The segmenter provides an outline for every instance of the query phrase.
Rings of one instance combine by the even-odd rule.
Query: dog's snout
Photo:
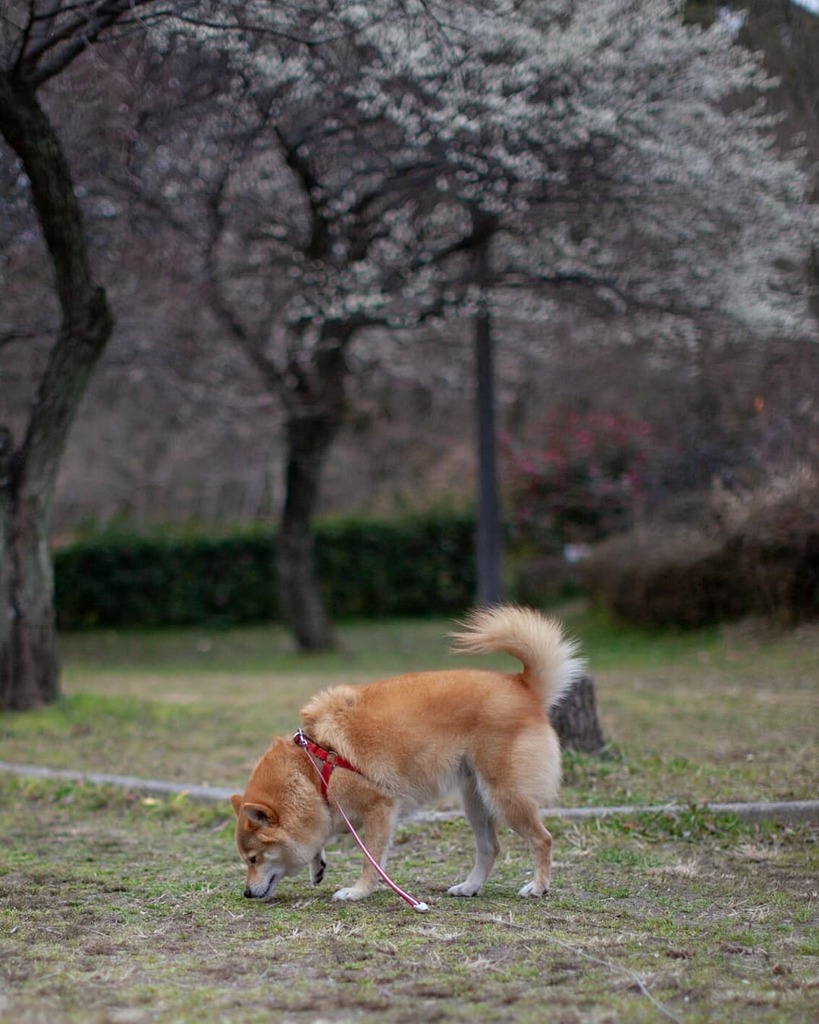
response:
[[[253,893],[250,887],[249,886],[245,888],[244,893],[244,897],[247,898],[253,898]]]

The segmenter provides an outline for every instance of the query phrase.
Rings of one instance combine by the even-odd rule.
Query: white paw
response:
[[[545,887],[536,886],[534,882],[529,882],[519,890],[518,895],[522,897],[539,897],[548,894],[549,889],[547,884]]]
[[[447,891],[449,895],[460,897],[470,897],[477,896],[481,890],[481,886],[477,886],[466,882],[451,886]]]
[[[368,894],[368,892],[357,889],[353,887],[338,889],[333,895],[333,900],[344,901],[356,901],[365,898]]]

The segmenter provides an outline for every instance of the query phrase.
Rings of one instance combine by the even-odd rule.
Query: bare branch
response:
[[[96,42],[101,34],[128,15],[133,15],[137,9],[155,4],[157,0],[89,0],[89,2],[67,5],[52,2],[42,14],[32,14],[23,34],[23,42],[14,69],[15,78],[35,89],[61,72],[83,52]]]
[[[273,132],[282,149],[285,161],[299,180],[303,194],[307,200],[310,216],[310,240],[304,254],[310,259],[315,260],[323,258],[327,252],[330,234],[325,204],[319,199],[320,182],[309,160],[300,151],[299,146],[288,140],[279,125],[274,125]]]
[[[12,328],[0,329],[0,349],[18,343],[34,341],[43,337],[53,332],[45,329],[41,330],[24,331]]]

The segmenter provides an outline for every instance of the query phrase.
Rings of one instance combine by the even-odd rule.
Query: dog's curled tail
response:
[[[463,631],[450,634],[455,653],[506,653],[518,659],[524,665],[521,677],[540,697],[544,707],[548,709],[558,703],[563,695],[583,673],[585,663],[577,657],[578,643],[566,638],[561,624],[531,609],[510,605],[475,609],[463,622]]]

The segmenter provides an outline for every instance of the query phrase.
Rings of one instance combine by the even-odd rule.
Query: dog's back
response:
[[[548,708],[557,702],[582,668],[575,656],[575,645],[565,639],[559,624],[527,609],[510,606],[477,611],[466,621],[464,631],[453,634],[456,651],[466,653],[508,653],[523,663],[523,672],[514,674],[478,669],[457,669],[406,674],[361,687],[338,686],[317,694],[301,712],[306,733],[320,736],[346,759],[360,766],[368,778],[398,798],[414,804],[436,798],[467,770],[488,781],[505,777],[527,792],[537,791],[546,802],[555,799],[560,772],[559,751],[548,718]]]

